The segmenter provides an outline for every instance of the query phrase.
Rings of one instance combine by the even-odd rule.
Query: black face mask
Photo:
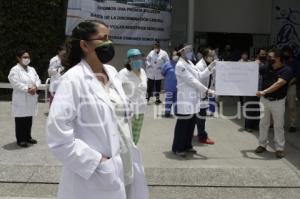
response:
[[[266,57],[264,56],[259,56],[259,60],[262,62],[265,62],[266,61]]]
[[[95,51],[99,60],[104,64],[105,64],[112,60],[115,54],[115,51],[113,45],[111,41],[107,41],[103,43],[99,46],[95,48]]]

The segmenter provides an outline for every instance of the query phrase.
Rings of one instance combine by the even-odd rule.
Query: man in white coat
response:
[[[214,142],[210,137],[209,139],[208,134],[205,128],[207,110],[209,106],[208,99],[210,94],[206,92],[202,92],[201,95],[201,102],[199,116],[196,121],[198,133],[198,138],[200,143],[207,144],[214,144]],[[196,64],[196,66],[201,72],[205,71],[210,64],[214,65],[214,59],[215,55],[213,50],[212,50],[208,48],[202,51],[203,58]],[[212,88],[213,82],[213,74],[208,74],[210,75],[201,76],[199,80],[201,83],[209,89]]]
[[[156,99],[155,103],[157,104],[157,105],[161,103],[160,96],[159,96],[161,89],[161,83],[163,78],[164,78],[162,74],[162,69],[165,63],[169,62],[169,57],[166,51],[165,51],[160,48],[160,44],[161,43],[157,42],[154,45],[154,49],[150,52],[146,58],[146,72],[148,80],[147,83],[147,101],[149,101],[151,96],[155,95]]]

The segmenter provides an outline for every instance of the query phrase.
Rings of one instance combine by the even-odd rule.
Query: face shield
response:
[[[193,49],[192,45],[188,45],[178,51],[181,53],[182,57],[186,58],[188,60],[192,60],[194,52],[193,53]]]

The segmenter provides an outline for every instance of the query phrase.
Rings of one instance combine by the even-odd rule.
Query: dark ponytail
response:
[[[100,24],[105,26],[108,27],[104,22],[98,21],[94,21],[88,20],[90,21],[85,21],[80,23],[74,28],[72,32],[72,36],[66,39],[64,47],[65,49],[65,53],[62,57],[62,65],[66,67],[68,69],[79,63],[84,56],[84,55],[80,46],[80,41],[83,40],[88,40],[92,37],[91,36],[97,33],[97,26]]]
[[[132,71],[131,65],[129,64],[129,60],[125,65],[124,67],[127,68],[128,71]]]

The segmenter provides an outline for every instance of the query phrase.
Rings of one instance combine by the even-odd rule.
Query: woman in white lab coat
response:
[[[129,49],[127,55],[128,61],[123,69],[119,72],[125,94],[127,95],[133,108],[132,127],[132,133],[133,139],[135,144],[137,144],[140,137],[140,133],[142,128],[147,101],[146,102],[147,81],[147,77],[145,72],[142,67],[145,65],[145,61],[143,55],[139,49]]]
[[[18,64],[12,67],[8,76],[9,81],[13,89],[12,100],[12,115],[15,119],[15,132],[17,143],[20,147],[28,147],[28,144],[35,144],[38,142],[31,137],[32,117],[36,115],[37,111],[37,98],[38,100],[37,89],[41,83],[38,75],[33,67],[29,66],[30,60],[30,56],[28,51],[22,50],[17,53]]]
[[[177,62],[175,72],[177,80],[177,117],[178,117],[175,128],[172,150],[177,156],[185,157],[187,153],[196,153],[196,151],[192,145],[192,139],[195,126],[196,119],[200,110],[201,104],[201,93],[213,93],[213,91],[209,89],[204,85],[200,82],[200,78],[211,74],[212,68],[210,68],[202,72],[191,62],[193,55],[193,47],[189,45],[184,47],[178,47],[178,54],[180,57],[179,61]]]
[[[66,47],[67,55],[66,59],[71,67],[63,76],[50,109],[47,125],[48,144],[52,153],[64,164],[58,194],[58,199],[137,199],[148,199],[149,195],[145,180],[144,171],[139,152],[132,140],[129,120],[130,116],[128,101],[122,87],[122,83],[115,68],[107,64],[114,56],[114,49],[109,37],[109,31],[107,25],[101,22],[91,21],[81,22],[72,32],[72,36]]]
[[[59,81],[63,71],[64,71],[64,68],[61,63],[61,58],[65,52],[62,46],[59,46],[58,49],[58,53],[55,57],[51,58],[50,62],[49,63],[48,74],[51,79],[50,80],[49,90],[50,94],[50,99],[49,101],[50,107],[52,102],[56,91],[59,84]]]

